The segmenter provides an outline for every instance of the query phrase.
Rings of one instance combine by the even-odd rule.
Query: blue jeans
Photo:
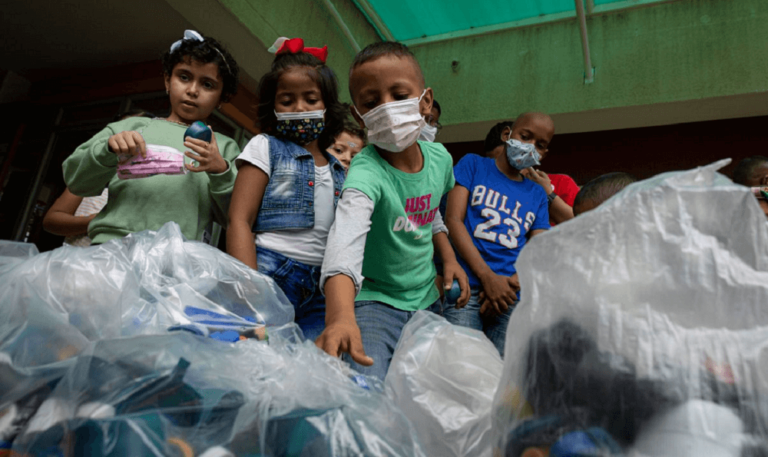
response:
[[[378,301],[355,301],[355,313],[356,321],[361,333],[364,350],[366,354],[374,359],[374,364],[368,368],[354,362],[350,356],[346,353],[342,355],[343,360],[349,363],[352,368],[364,375],[377,377],[383,382],[385,378],[394,352],[403,328],[416,312],[400,310]],[[439,301],[430,306],[427,310],[440,314],[441,308]]]
[[[510,317],[517,303],[509,308],[504,314],[492,317],[481,316],[480,311],[479,294],[481,290],[478,288],[472,288],[470,300],[465,307],[458,309],[451,305],[445,305],[442,314],[451,324],[463,326],[482,331],[494,344],[502,357],[504,354],[504,348],[506,336],[506,331]]]
[[[257,263],[259,272],[271,277],[283,291],[295,309],[295,321],[301,329],[306,339],[313,341],[321,334],[325,326],[325,298],[319,290],[319,282],[321,270],[321,266],[311,266],[294,260],[274,251],[257,246]]]

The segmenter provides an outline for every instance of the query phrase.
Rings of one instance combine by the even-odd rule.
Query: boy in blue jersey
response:
[[[518,301],[519,286],[515,261],[528,239],[549,229],[548,196],[542,187],[520,174],[521,170],[537,165],[540,155],[533,144],[510,138],[505,140],[506,154],[499,154],[495,159],[469,154],[462,158],[454,168],[456,184],[449,194],[446,218],[450,238],[459,255],[458,261],[468,275],[471,291],[469,303],[462,309],[448,308],[442,311],[449,322],[484,331],[502,356],[509,317]],[[546,114],[527,127],[536,137],[549,142],[554,134],[554,125]]]

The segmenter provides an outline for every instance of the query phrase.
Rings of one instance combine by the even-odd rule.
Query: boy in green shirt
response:
[[[467,276],[457,262],[447,236],[447,231],[438,210],[441,197],[453,188],[452,158],[441,144],[416,141],[432,108],[432,88],[426,88],[419,64],[405,45],[385,42],[370,45],[357,55],[351,69],[349,84],[354,107],[353,115],[367,127],[369,145],[353,159],[329,237],[321,277],[321,288],[326,296],[326,328],[315,343],[333,357],[345,352],[344,358],[358,371],[384,379],[402,328],[417,310],[429,309],[440,313],[439,294],[434,285],[436,273],[432,259],[435,249],[443,260],[445,289],[449,289],[454,279],[460,282],[462,293],[456,306],[464,306],[470,296]]]

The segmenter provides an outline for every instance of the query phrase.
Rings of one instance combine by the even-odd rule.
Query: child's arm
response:
[[[64,236],[75,236],[87,234],[88,226],[90,222],[98,213],[88,216],[74,216],[83,198],[73,194],[66,188],[59,198],[58,198],[47,212],[43,220],[43,226],[45,230],[52,234]]]
[[[482,258],[464,224],[469,196],[469,189],[457,184],[449,194],[446,218],[446,223],[449,230],[450,238],[459,253],[469,266],[472,271],[480,280],[484,290],[486,299],[497,313],[501,314],[507,310],[509,305],[517,301],[517,296],[511,282],[511,278],[495,274]]]
[[[461,290],[461,294],[455,305],[457,309],[465,306],[469,300],[470,296],[470,289],[467,275],[456,259],[453,248],[450,243],[447,233],[447,229],[438,211],[433,224],[433,242],[434,248],[443,265],[443,273],[441,286],[446,290],[450,289],[454,280],[458,280]],[[441,296],[444,294],[441,290]]]
[[[554,225],[556,225],[574,218],[573,209],[560,197],[555,194],[555,198],[549,206],[549,221]],[[523,170],[524,176],[538,184],[543,188],[548,196],[554,193],[549,176],[542,171],[531,168]]]
[[[227,230],[227,253],[241,261],[253,269],[257,269],[257,257],[252,228],[257,218],[265,190],[269,181],[267,174],[259,168],[244,161],[236,178],[228,215],[229,222]]]
[[[198,166],[184,164],[188,170],[195,173],[206,172],[209,179],[209,193],[213,204],[212,209],[214,219],[226,228],[228,224],[228,213],[237,173],[234,162],[241,152],[234,140],[224,137],[221,143],[214,132],[210,143],[189,137],[185,139],[184,146],[190,149],[184,152],[186,156],[198,162]]]
[[[362,283],[362,268],[367,236],[370,229],[374,205],[372,200],[361,191],[354,189],[346,189],[343,193],[336,209],[335,220],[329,233],[322,269],[320,285],[326,296],[326,327],[316,341],[317,346],[335,358],[343,352],[349,353],[355,362],[365,366],[370,366],[375,362],[365,354],[360,331],[355,318],[354,301]]]
[[[146,124],[150,120],[145,118],[130,118],[114,124],[109,125],[85,143],[78,147],[63,163],[63,175],[68,188],[73,194],[80,196],[98,196],[115,175],[117,171],[118,153],[146,155],[146,147],[140,134],[133,130]],[[128,129],[117,131],[113,129]]]

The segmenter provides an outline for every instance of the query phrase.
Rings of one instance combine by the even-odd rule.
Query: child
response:
[[[326,151],[336,157],[346,170],[350,168],[351,161],[362,149],[365,145],[365,132],[360,127],[347,116],[344,120],[342,132],[335,138],[334,143]]]
[[[419,138],[420,141],[434,142],[437,135],[442,128],[442,125],[438,122],[441,115],[441,108],[439,104],[436,100],[434,100],[430,114],[426,116],[425,120],[426,124],[422,129]]]
[[[432,106],[432,89],[426,88],[418,61],[404,44],[390,42],[380,42],[368,46],[356,56],[351,67],[349,85],[355,116],[367,127],[369,144],[355,159],[345,185],[323,264],[321,283],[327,302],[326,328],[315,344],[333,356],[345,353],[344,357],[357,371],[384,379],[403,327],[416,311],[430,308],[439,312],[438,293],[434,283],[433,248],[439,252],[444,264],[446,289],[457,279],[463,288],[458,305],[463,306],[469,297],[466,275],[456,261],[441,218],[437,212],[440,198],[453,187],[452,158],[441,144],[416,141]]]
[[[590,181],[582,187],[575,199],[573,210],[575,216],[585,213],[594,209],[629,185],[637,181],[635,177],[627,173],[619,172],[615,172],[602,175]]]
[[[760,156],[751,156],[740,161],[734,170],[733,175],[733,182],[749,187],[768,186],[768,157]]]
[[[492,128],[485,140],[486,156],[493,158],[504,152],[506,143],[509,138],[513,138],[525,143],[535,144],[542,160],[547,156],[548,149],[555,132],[553,122],[550,116],[542,113],[532,112],[522,113],[514,122],[502,122]],[[521,172],[524,176],[540,185],[546,192],[550,202],[550,222],[553,226],[573,218],[572,208],[574,199],[579,190],[578,186],[572,178],[563,174],[547,174],[532,167]]]
[[[48,210],[43,220],[43,226],[45,230],[56,235],[61,235],[66,237],[63,244],[72,246],[83,247],[89,247],[92,241],[87,235],[89,223],[95,218],[108,202],[108,191],[106,187],[100,196],[80,198],[67,189],[61,195]]]
[[[229,213],[230,226],[227,233],[227,252],[261,273],[271,276],[283,290],[295,308],[296,321],[307,339],[314,341],[323,329],[325,321],[325,301],[319,288],[320,268],[326,248],[328,233],[334,220],[334,212],[344,181],[345,169],[337,159],[326,152],[340,132],[347,112],[339,102],[336,77],[325,63],[327,49],[304,48],[301,38],[289,40],[280,38],[273,48],[278,52],[270,70],[260,81],[258,115],[263,133],[251,140],[237,160],[239,171]]]
[[[218,105],[229,100],[236,93],[238,81],[238,67],[236,62],[215,39],[187,30],[183,39],[175,42],[162,58],[166,90],[170,98],[171,112],[167,119],[132,117],[111,124],[77,149],[63,164],[65,182],[74,195],[97,196],[109,185],[108,205],[89,223],[88,234],[95,245],[142,230],[156,230],[169,221],[177,221],[186,239],[208,241],[210,224],[215,219],[223,224],[237,171],[229,164],[240,153],[237,144],[226,136],[216,133],[210,143],[196,139],[183,137],[188,126],[195,121],[205,121]],[[116,175],[119,155],[145,155],[148,147],[174,148],[179,155],[186,148],[184,166],[190,173],[179,175],[158,175],[139,179],[119,180]]]
[[[467,306],[461,309],[445,309],[444,314],[448,322],[484,331],[502,356],[509,317],[518,301],[519,285],[515,261],[528,239],[549,229],[548,198],[543,188],[522,175],[521,170],[530,169],[538,160],[538,149],[546,149],[546,138],[551,138],[551,130],[517,121],[520,126],[517,131],[507,128],[506,152],[493,158],[485,158],[472,154],[465,155],[455,167],[456,186],[449,192],[446,220],[452,242],[459,254],[459,263],[468,272],[471,297]],[[532,145],[530,139],[545,138]]]
[[[69,189],[65,188],[62,194],[47,211],[43,221],[43,226],[45,230],[56,235],[61,235],[66,237],[63,244],[80,247],[87,247],[91,245],[92,240],[87,236],[88,226],[91,220],[93,220],[104,207],[108,200],[108,188],[104,189],[101,195],[93,197],[80,197],[72,193]],[[143,110],[132,110],[125,113],[115,115],[114,123],[130,117],[138,116],[151,118],[155,116]]]

